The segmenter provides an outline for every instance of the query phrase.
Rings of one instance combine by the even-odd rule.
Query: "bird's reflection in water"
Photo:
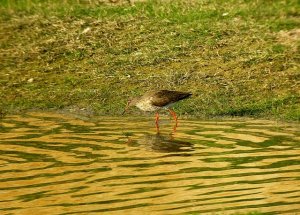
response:
[[[151,134],[146,134],[137,139],[133,138],[135,139],[129,137],[127,142],[129,146],[135,147],[139,147],[142,146],[146,149],[150,151],[160,152],[162,153],[183,152],[189,152],[194,151],[194,148],[192,143],[185,141],[173,139],[175,138],[171,135],[163,135],[158,133],[153,135]]]

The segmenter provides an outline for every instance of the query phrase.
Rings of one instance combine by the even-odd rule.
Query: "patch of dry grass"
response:
[[[133,6],[127,3],[115,5],[96,2],[43,2],[36,0],[22,5],[2,5],[0,20],[0,56],[1,60],[0,85],[1,100],[0,105],[1,112],[10,112],[35,108],[42,109],[86,109],[97,114],[119,114],[125,103],[129,97],[141,94],[146,90],[163,88],[190,91],[194,94],[193,98],[174,108],[180,113],[205,117],[222,116],[253,116],[300,120],[300,101],[299,38],[299,14],[296,1],[285,2],[277,1],[265,5],[264,1],[249,2],[245,1],[232,1],[220,3],[219,1],[165,2],[156,1],[138,2]]]

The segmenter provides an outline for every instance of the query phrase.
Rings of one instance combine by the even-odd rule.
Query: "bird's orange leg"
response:
[[[159,131],[159,114],[160,113],[156,112],[155,125],[156,123],[157,134]]]
[[[176,114],[173,110],[169,109],[168,109],[170,113],[175,121],[175,125],[173,129],[174,132],[176,132],[176,130],[178,123],[178,118]]]

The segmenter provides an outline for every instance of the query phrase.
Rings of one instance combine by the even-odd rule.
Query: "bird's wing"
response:
[[[192,95],[191,93],[182,92],[165,90],[161,90],[154,93],[153,93],[151,101],[152,105],[156,106],[161,107],[165,106],[186,98]]]

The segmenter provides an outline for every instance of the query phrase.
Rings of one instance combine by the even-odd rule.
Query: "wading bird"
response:
[[[173,117],[175,121],[174,132],[176,131],[177,123],[178,125],[178,120],[175,112],[171,109],[170,108],[171,105],[179,101],[187,98],[191,96],[192,94],[188,92],[171,91],[167,90],[161,90],[157,91],[151,91],[144,94],[143,96],[135,98],[129,100],[122,115],[127,111],[129,107],[134,106],[138,107],[140,110],[145,111],[155,111],[156,113],[155,121],[157,132],[159,132],[159,113],[158,111],[162,109],[167,109]]]

